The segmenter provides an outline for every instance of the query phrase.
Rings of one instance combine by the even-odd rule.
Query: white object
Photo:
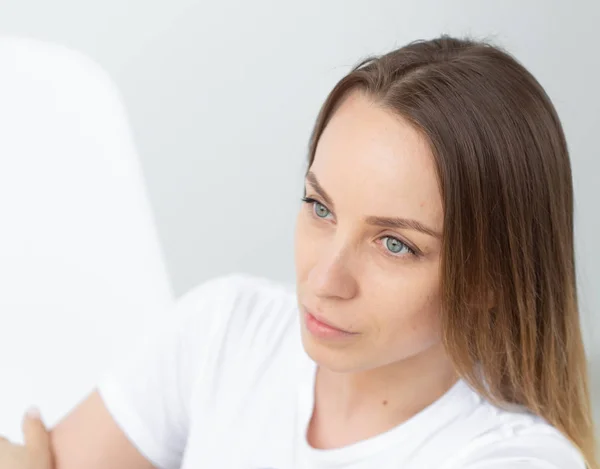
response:
[[[331,469],[410,469],[517,468],[524,469],[585,468],[580,454],[564,436],[542,420],[516,407],[512,412],[500,410],[484,400],[460,380],[444,396],[416,415],[388,432],[342,448],[321,451],[310,447],[305,437],[313,406],[315,366],[302,347],[296,297],[293,289],[258,278],[236,275],[211,280],[183,296],[174,310],[139,347],[136,353],[105,377],[98,389],[111,414],[138,449],[157,467],[168,469],[182,468]]]
[[[143,183],[143,179],[123,107],[115,88],[105,73],[87,58],[66,48],[33,40],[0,37],[0,434],[21,442],[20,418],[29,406],[37,405],[49,426],[55,423],[93,388],[99,377],[127,347],[127,343],[171,304],[173,299]]]

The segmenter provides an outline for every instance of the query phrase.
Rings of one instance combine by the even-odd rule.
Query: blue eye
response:
[[[327,207],[321,203],[314,199],[304,197],[302,201],[310,205],[312,209],[314,215],[320,218],[326,219],[331,213]]]
[[[330,211],[323,205],[318,202],[315,202],[313,206],[314,211],[316,215],[320,218],[326,218],[330,213]]]
[[[396,238],[389,236],[385,236],[381,238],[386,249],[391,253],[395,255],[398,255],[406,253],[415,254],[414,250],[401,241]]]

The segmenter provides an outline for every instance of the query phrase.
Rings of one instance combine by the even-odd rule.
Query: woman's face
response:
[[[319,140],[315,158],[305,183],[307,203],[303,204],[298,216],[296,232],[296,261],[298,298],[302,317],[302,336],[305,349],[317,363],[335,371],[356,371],[372,369],[440,349],[440,264],[443,211],[433,157],[425,138],[402,118],[384,109],[360,92],[353,92],[334,114]]]

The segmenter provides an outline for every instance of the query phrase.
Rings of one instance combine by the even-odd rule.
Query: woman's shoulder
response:
[[[189,310],[189,314],[207,314],[212,310],[217,311],[218,316],[225,317],[234,315],[248,319],[253,316],[271,313],[277,308],[288,309],[295,307],[295,291],[293,285],[283,282],[279,282],[263,277],[242,273],[233,273],[211,278],[190,289],[178,299],[178,309]]]
[[[227,274],[211,277],[193,287],[183,294],[182,298],[202,295],[208,292],[216,292],[221,293],[226,292],[230,293],[251,292],[258,292],[274,294],[282,293],[290,294],[294,292],[293,284],[282,281],[279,282],[262,276],[254,275],[242,272],[232,272]]]
[[[202,334],[212,343],[212,350],[220,349],[226,352],[228,356],[261,351],[267,353],[275,346],[282,343],[282,335],[292,335],[298,319],[295,288],[290,284],[243,273],[232,273],[212,278],[191,289],[179,299],[177,308],[181,314],[183,321],[187,322],[186,327],[192,335]]]
[[[256,390],[267,384],[266,388],[288,388],[290,384],[281,380],[292,366],[301,346],[295,289],[286,283],[241,273],[234,273],[213,278],[188,291],[180,300],[180,304],[189,320],[185,326],[186,355],[194,357],[197,362],[192,373],[196,378],[193,393],[199,396],[207,396],[215,414],[228,416],[244,402],[248,402],[249,396],[256,396]],[[263,404],[254,402],[258,409]]]
[[[471,436],[458,453],[456,461],[446,467],[450,469],[468,467],[474,467],[483,469],[501,467],[545,468],[549,469],[560,468],[585,469],[585,464],[580,451],[576,447],[562,432],[542,418],[535,415],[520,406],[499,407],[481,399],[481,403],[473,413],[462,423],[466,428],[471,427],[467,431]]]

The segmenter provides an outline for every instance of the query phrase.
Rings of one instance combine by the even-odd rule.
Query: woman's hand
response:
[[[0,469],[54,469],[53,458],[50,441],[50,436],[38,413],[34,411],[26,414],[23,420],[23,430],[25,446],[13,444],[0,436]]]

